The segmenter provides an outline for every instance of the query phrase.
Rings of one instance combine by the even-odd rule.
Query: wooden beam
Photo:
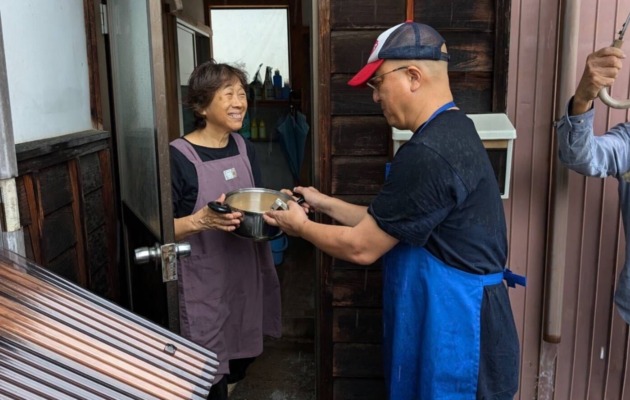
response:
[[[406,15],[406,20],[413,20],[414,16],[414,0],[407,0]]]

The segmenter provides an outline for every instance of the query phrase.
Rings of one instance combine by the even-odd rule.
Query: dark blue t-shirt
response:
[[[489,159],[472,121],[462,111],[452,110],[439,114],[421,132],[417,132],[400,148],[391,164],[389,174],[381,191],[369,206],[368,211],[381,229],[402,242],[417,246],[424,246],[429,252],[447,265],[473,274],[488,274],[503,271],[507,260],[507,242],[505,218],[498,185]],[[480,362],[477,398],[508,398],[517,391],[519,355],[518,339],[506,287],[502,284],[485,286],[481,310]]]
[[[436,117],[422,132],[415,134],[399,150],[391,164],[389,175],[381,191],[371,204],[369,210],[381,229],[401,241],[416,246],[423,246],[435,256],[447,264],[464,271],[479,274],[499,272],[504,268],[507,258],[506,224],[498,186],[490,161],[472,121],[462,111],[445,111]]]

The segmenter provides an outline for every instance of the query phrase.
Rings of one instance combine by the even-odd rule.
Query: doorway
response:
[[[312,62],[310,56],[312,5],[308,0],[267,2],[263,0],[235,1],[206,1],[206,24],[211,28],[211,57],[217,61],[234,64],[247,71],[250,85],[258,79],[264,88],[265,80],[273,82],[280,74],[280,91],[250,93],[249,110],[249,124],[240,133],[253,143],[261,168],[265,187],[274,190],[313,185],[312,147],[313,139],[311,103]],[[248,378],[236,385],[230,398],[235,400],[253,398],[267,399],[282,394],[283,398],[307,400],[316,398],[316,278],[315,249],[311,244],[299,238],[287,237],[286,248],[272,245],[282,292],[282,340],[267,340],[263,353],[248,371]],[[283,123],[289,118],[307,128],[302,131],[283,132]],[[285,140],[284,134],[296,136],[302,135],[302,146],[291,148]],[[260,22],[260,31],[252,37],[262,39],[257,45],[253,43],[254,38],[243,38],[235,35],[254,32],[256,19]],[[248,43],[251,47],[245,46],[243,55],[238,52],[236,42]],[[223,36],[221,29],[226,24],[227,33]],[[284,54],[269,54],[280,49]],[[266,133],[261,135],[261,121]],[[290,88],[288,92],[282,93],[285,88]]]

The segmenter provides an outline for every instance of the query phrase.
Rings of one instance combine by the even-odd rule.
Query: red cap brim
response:
[[[382,64],[385,60],[383,59],[379,59],[375,61],[367,64],[352,78],[348,81],[348,85],[353,86],[362,86],[373,76],[376,71]]]

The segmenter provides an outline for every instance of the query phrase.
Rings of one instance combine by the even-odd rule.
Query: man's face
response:
[[[384,115],[389,125],[397,127],[400,127],[404,119],[401,107],[404,101],[404,93],[405,83],[409,81],[407,71],[409,66],[391,63],[386,60],[366,84],[373,90],[373,100],[380,104]]]

